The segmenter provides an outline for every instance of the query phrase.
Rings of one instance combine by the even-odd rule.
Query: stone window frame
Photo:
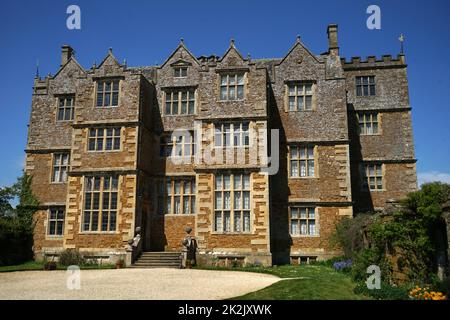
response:
[[[178,66],[173,66],[173,77],[177,79],[183,78],[187,78],[188,74],[188,66],[180,65],[176,65]],[[177,70],[179,70],[179,75],[177,75]],[[185,74],[183,76],[183,70],[185,70]]]
[[[75,94],[62,94],[60,95],[56,95],[56,122],[71,122],[74,120],[75,114]],[[68,105],[66,101],[71,100],[71,105]],[[70,117],[69,119],[66,119],[66,115],[69,113]],[[62,111],[62,119],[60,119],[60,114]],[[64,101],[63,105],[61,105],[61,101]]]
[[[355,96],[359,98],[362,98],[373,97],[377,96],[377,89],[376,76],[374,75],[356,75],[355,78]],[[365,88],[367,88],[367,94],[365,94]],[[367,80],[367,83],[364,83],[364,80]]]
[[[229,234],[234,235],[249,235],[254,233],[252,211],[253,213],[252,190],[252,175],[250,172],[236,171],[226,171],[224,172],[218,172],[213,175],[213,184],[214,188],[213,197],[213,211],[211,221],[211,233],[216,234],[225,235]],[[235,208],[235,194],[240,193],[240,208]],[[225,231],[225,214],[229,212],[229,231]],[[240,231],[237,231],[236,226],[236,214],[239,215],[241,222]],[[218,214],[221,216],[221,230],[218,230],[216,218]],[[229,207],[225,208],[225,193],[229,192]],[[244,206],[244,193],[248,193],[249,202],[247,207]],[[221,196],[221,208],[217,208],[217,195],[219,192]],[[235,176],[240,176],[240,187],[236,187],[235,182]],[[225,185],[225,176],[229,176],[229,189]],[[244,177],[248,175],[248,187],[244,187]],[[245,214],[248,214],[248,227],[246,230]],[[219,189],[217,176],[221,177],[221,186]]]
[[[195,157],[197,150],[196,135],[194,130],[188,130],[189,135],[181,134],[183,135],[175,135],[172,133],[165,133],[161,135],[159,143],[160,147],[160,158],[183,158],[187,159],[190,158]],[[169,147],[171,145],[171,151],[170,156],[165,149]],[[181,155],[177,155],[176,152],[177,150],[181,151]],[[190,137],[188,142],[186,141],[188,136]],[[182,133],[187,131],[185,130],[181,130]],[[189,150],[189,154],[187,154],[186,150]],[[178,141],[179,137],[182,141]],[[174,130],[175,133],[178,130]]]
[[[218,80],[217,85],[218,91],[218,95],[217,102],[237,102],[245,100],[247,94],[246,89],[248,86],[248,69],[244,69],[246,70],[218,71]],[[222,87],[225,87],[227,92],[226,99],[222,99]],[[234,99],[230,99],[230,87],[234,87]],[[239,87],[242,87],[242,98],[238,98],[238,91]],[[234,77],[234,84],[230,83],[230,77]],[[242,75],[242,83],[239,83],[238,77]],[[223,77],[226,77],[225,85],[223,82]]]
[[[382,134],[381,117],[381,113],[377,111],[368,110],[366,111],[357,111],[356,114],[356,118],[358,122],[358,125],[357,130],[359,135],[371,136],[375,135],[380,135]],[[377,132],[368,133],[367,131],[368,127],[372,128],[373,132],[374,124],[376,124],[377,130]],[[361,130],[361,125],[363,125],[364,130]],[[367,120],[367,116],[370,116],[369,120]],[[376,120],[373,119],[375,114]],[[361,117],[362,115],[362,120],[364,121],[361,121]]]
[[[251,121],[222,121],[213,123],[213,130],[214,134],[213,139],[213,144],[215,149],[240,148],[250,149],[252,139],[251,134],[252,130],[250,129],[251,125]],[[239,139],[240,143],[236,145],[235,142],[236,134],[238,134]],[[230,144],[225,146],[224,141],[228,141],[226,138],[228,135]],[[235,130],[235,125],[239,125],[239,129]],[[229,131],[226,130],[226,126],[229,126]],[[219,139],[218,138],[220,135],[220,144],[218,144]],[[246,124],[246,130],[244,129]]]
[[[105,78],[99,78],[94,81],[94,107],[100,109],[104,109],[115,108],[119,107],[120,101],[122,82],[122,78],[110,77]],[[98,97],[100,93],[99,90],[99,84],[102,83],[102,105],[98,105]],[[110,105],[105,105],[106,94],[110,94]],[[113,104],[113,99],[115,92],[117,95],[117,104]],[[112,84],[110,88],[109,92],[105,90],[108,82]],[[117,82],[117,90],[114,89],[114,83]]]
[[[68,152],[56,152],[52,153],[52,163],[51,161],[52,168],[50,178],[50,182],[53,184],[66,184],[68,180],[68,173],[70,169],[70,152],[66,151]],[[55,175],[58,170],[59,172],[59,178],[55,180]],[[62,174],[64,171],[65,173],[65,179],[61,180]],[[63,162],[64,158],[64,156],[67,156],[67,162],[65,163]]]
[[[289,213],[289,233],[291,237],[298,238],[309,238],[320,237],[319,211],[317,206],[308,204],[290,204],[288,209]],[[298,214],[296,219],[299,223],[299,229],[298,227],[299,233],[297,234],[292,234],[292,208],[298,209]],[[301,220],[306,221],[307,231],[306,235],[301,233]],[[310,234],[309,223],[310,220],[314,220],[315,232],[314,234]],[[302,218],[301,211],[302,209],[306,209],[306,217]],[[309,218],[311,208],[314,212],[314,219]]]
[[[195,176],[166,176],[166,177],[157,179],[155,184],[156,190],[155,195],[156,213],[161,216],[194,216],[197,212],[197,204],[196,197],[197,193],[196,178]],[[175,211],[177,200],[179,197],[179,213]],[[168,212],[168,201],[170,198],[170,212]],[[185,199],[188,200],[187,211],[185,211],[186,207]],[[176,190],[177,182],[179,186],[179,191]],[[187,184],[189,187],[189,192],[186,191]]]
[[[287,158],[288,162],[287,169],[287,174],[289,179],[315,179],[319,178],[318,158],[319,158],[318,148],[318,144],[302,143],[292,143],[288,145],[288,153]],[[306,171],[308,174],[308,166],[310,161],[314,162],[314,176],[301,176],[301,169],[300,171],[302,161],[306,161]],[[292,165],[292,161],[296,161],[298,170],[298,176],[291,176]],[[293,147],[297,149],[298,157],[294,159],[292,157],[292,151]],[[313,157],[312,160],[309,156],[308,149],[313,148]],[[306,157],[302,157],[298,151],[304,148]]]
[[[363,190],[368,190],[371,192],[379,192],[386,191],[385,182],[385,164],[381,162],[376,161],[372,162],[363,162],[360,169],[363,177],[361,186]],[[371,188],[370,179],[374,179],[374,187],[376,188]],[[371,174],[370,168],[373,167],[373,174]],[[381,181],[381,184],[378,182]]]
[[[198,93],[197,87],[192,86],[190,87],[170,87],[162,89],[163,95],[162,112],[164,116],[192,116],[197,114],[197,107]],[[183,102],[186,102],[186,113],[182,113]],[[175,101],[177,106],[177,113],[173,113],[174,105]],[[170,113],[167,113],[167,103],[170,102]],[[191,101],[193,104],[193,113],[190,113],[190,105]],[[183,99],[183,93],[186,93],[186,99]],[[177,100],[174,99],[176,92]],[[168,94],[170,94],[170,99],[168,99]],[[193,99],[191,96],[192,93]]]
[[[317,110],[317,82],[312,80],[298,80],[294,81],[285,81],[285,112],[312,112]],[[311,108],[306,110],[306,98],[311,95]],[[294,99],[295,110],[290,110],[290,100],[292,96]],[[302,96],[303,105],[302,109],[298,109],[298,98]],[[311,86],[311,94],[307,94],[306,86]],[[302,90],[301,95],[298,91],[298,87],[302,86]],[[294,94],[292,94],[291,87],[294,87]]]
[[[47,211],[47,218],[46,233],[45,231],[46,238],[53,239],[57,238],[59,239],[63,237],[64,236],[65,216],[66,216],[65,207],[61,206],[54,206],[49,208]],[[51,233],[51,226],[53,222],[55,224],[54,233]],[[57,232],[58,230],[58,226],[61,226],[61,233]],[[59,214],[61,211],[62,213],[62,219]],[[55,212],[55,215],[53,215],[53,212]]]
[[[80,221],[80,234],[115,234],[119,233],[119,226],[120,194],[121,176],[118,174],[112,173],[110,174],[88,174],[83,176],[83,194],[81,203],[82,207]],[[105,212],[107,215],[107,230],[102,230],[104,221],[103,218]],[[85,228],[86,224],[86,213],[89,213],[89,224],[88,229]],[[92,188],[88,189],[89,179],[93,179]],[[94,220],[96,220],[97,229],[93,231]],[[108,202],[108,207],[103,206],[106,198]],[[114,221],[114,229],[111,228],[111,221]],[[109,186],[105,187],[105,181],[109,181]],[[86,202],[89,200],[89,205],[88,210]],[[96,181],[99,181],[98,187],[96,187]],[[95,213],[97,214],[96,219],[93,219]],[[115,197],[115,207],[113,200]]]
[[[123,147],[123,141],[122,137],[123,133],[123,130],[121,126],[106,126],[102,127],[91,127],[87,129],[87,135],[86,152],[90,153],[111,152],[121,152]],[[108,140],[110,138],[111,142],[112,149],[106,149]],[[91,141],[95,141],[94,142],[95,149],[91,149]],[[115,145],[118,139],[119,143],[119,147],[115,149]],[[101,141],[102,148],[98,150],[99,142]],[[112,135],[108,135],[108,130],[112,129]],[[98,135],[100,130],[104,130],[103,131],[102,135]],[[95,135],[91,135],[93,129],[95,131]],[[117,136],[117,130],[119,130],[119,134]]]

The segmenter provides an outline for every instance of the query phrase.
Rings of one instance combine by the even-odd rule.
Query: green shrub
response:
[[[340,220],[336,227],[334,234],[331,238],[331,242],[336,245],[342,248],[345,258],[352,258],[354,254],[358,252],[364,248],[364,240],[363,231],[365,226],[369,225],[372,219],[373,214],[359,214],[351,219],[347,218]]]
[[[432,286],[435,291],[441,292],[448,297],[450,296],[450,277],[446,277],[443,281],[438,281],[435,283]]]
[[[351,275],[354,280],[358,282],[366,280],[368,276],[367,269],[370,265],[376,265],[380,268],[382,280],[386,282],[390,282],[392,272],[391,267],[389,263],[385,258],[383,254],[372,248],[362,250],[357,254],[354,255],[353,262],[351,270]]]
[[[32,248],[33,240],[32,234],[27,226],[21,223],[21,220],[16,218],[0,217],[0,266],[15,265],[31,260],[33,256]]]
[[[86,260],[84,259],[83,255],[81,255],[79,251],[74,249],[69,249],[62,251],[59,257],[59,263],[64,266],[76,265],[80,266],[86,264]]]
[[[369,215],[358,215],[353,219],[345,219],[340,221],[336,227],[336,231],[333,238],[339,246],[344,250],[345,256],[353,260],[352,275],[355,280],[361,281],[366,278],[366,270],[368,266],[373,264],[379,266],[382,272],[383,281],[390,284],[392,271],[400,272],[407,276],[407,281],[413,283],[430,283],[434,274],[437,270],[436,255],[439,244],[436,230],[442,227],[442,205],[450,195],[450,184],[436,182],[422,185],[421,190],[409,194],[402,202],[402,206],[398,210]]]
[[[0,188],[0,266],[20,264],[33,259],[32,245],[33,247],[33,228],[34,230],[33,215],[37,209],[38,203],[37,199],[33,196],[31,189],[32,178],[24,173],[12,187]],[[15,208],[10,204],[13,199],[17,199],[20,201]]]
[[[361,294],[380,300],[409,300],[409,292],[412,286],[392,286],[384,282],[382,282],[379,289],[368,289],[366,283],[360,281],[357,285],[353,291],[357,294]]]

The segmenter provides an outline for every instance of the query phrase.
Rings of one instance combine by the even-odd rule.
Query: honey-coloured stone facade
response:
[[[253,59],[241,55],[233,40],[223,56],[194,56],[182,42],[161,66],[129,67],[117,60],[110,49],[102,62],[87,69],[79,65],[70,46],[63,46],[61,67],[55,75],[35,79],[26,152],[26,172],[33,176],[32,188],[41,205],[35,219],[34,253],[37,259],[58,255],[63,249],[77,249],[84,254],[105,261],[129,260],[131,248],[129,244],[138,231],[143,241],[136,251],[181,251],[186,226],[191,228],[198,242],[198,263],[219,265],[242,264],[267,265],[287,263],[306,263],[339,255],[341,250],[330,241],[339,220],[367,211],[382,210],[388,202],[399,199],[417,188],[417,183],[405,56],[346,60],[338,55],[337,25],[328,25],[328,52],[316,56],[298,39],[283,58]],[[107,195],[108,185],[95,186],[96,197],[87,194],[89,177],[118,177],[113,191],[117,198]],[[356,92],[357,77],[374,77],[375,94],[361,96]],[[60,101],[66,97],[73,99],[73,118],[61,120]],[[57,154],[69,154],[63,181],[53,181],[54,173],[60,166]],[[245,177],[246,181],[220,185],[223,198],[218,199],[217,178],[228,175]],[[371,113],[376,124],[362,133],[360,116]],[[49,213],[56,208],[64,210],[64,219],[56,221]],[[63,223],[63,233],[54,234],[54,223]],[[99,218],[85,221],[86,211]],[[370,165],[377,170],[368,173]]]

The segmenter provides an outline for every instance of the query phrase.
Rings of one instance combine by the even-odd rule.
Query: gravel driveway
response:
[[[28,271],[0,273],[0,299],[83,299],[87,300],[104,299],[159,299],[163,300],[170,299],[190,300],[203,299],[224,299],[238,296],[264,288],[280,280],[278,277],[266,274],[252,273],[248,272],[168,269],[134,269],[100,270],[81,270],[81,286],[79,290],[68,290],[66,284],[68,275],[67,271]]]

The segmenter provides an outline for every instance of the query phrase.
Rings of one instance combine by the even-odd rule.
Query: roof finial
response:
[[[180,39],[180,45],[184,45],[184,39],[182,36]]]
[[[35,78],[39,78],[39,59],[37,59],[36,64],[36,74]]]
[[[400,54],[402,54],[403,56],[404,52],[404,44],[405,38],[403,34],[401,34],[398,39],[399,40],[401,45]]]
[[[108,52],[110,54],[112,54],[113,48],[111,47],[109,47]]]
[[[230,40],[230,46],[233,46],[234,47],[235,40],[232,38]]]
[[[251,55],[249,52],[247,55],[247,60],[251,60]]]
[[[301,38],[299,34],[297,34],[296,38],[296,42],[299,43],[301,42]]]
[[[127,67],[127,61],[125,58],[123,61],[123,65],[126,69]]]
[[[96,69],[97,67],[95,59],[93,62],[92,69]]]

